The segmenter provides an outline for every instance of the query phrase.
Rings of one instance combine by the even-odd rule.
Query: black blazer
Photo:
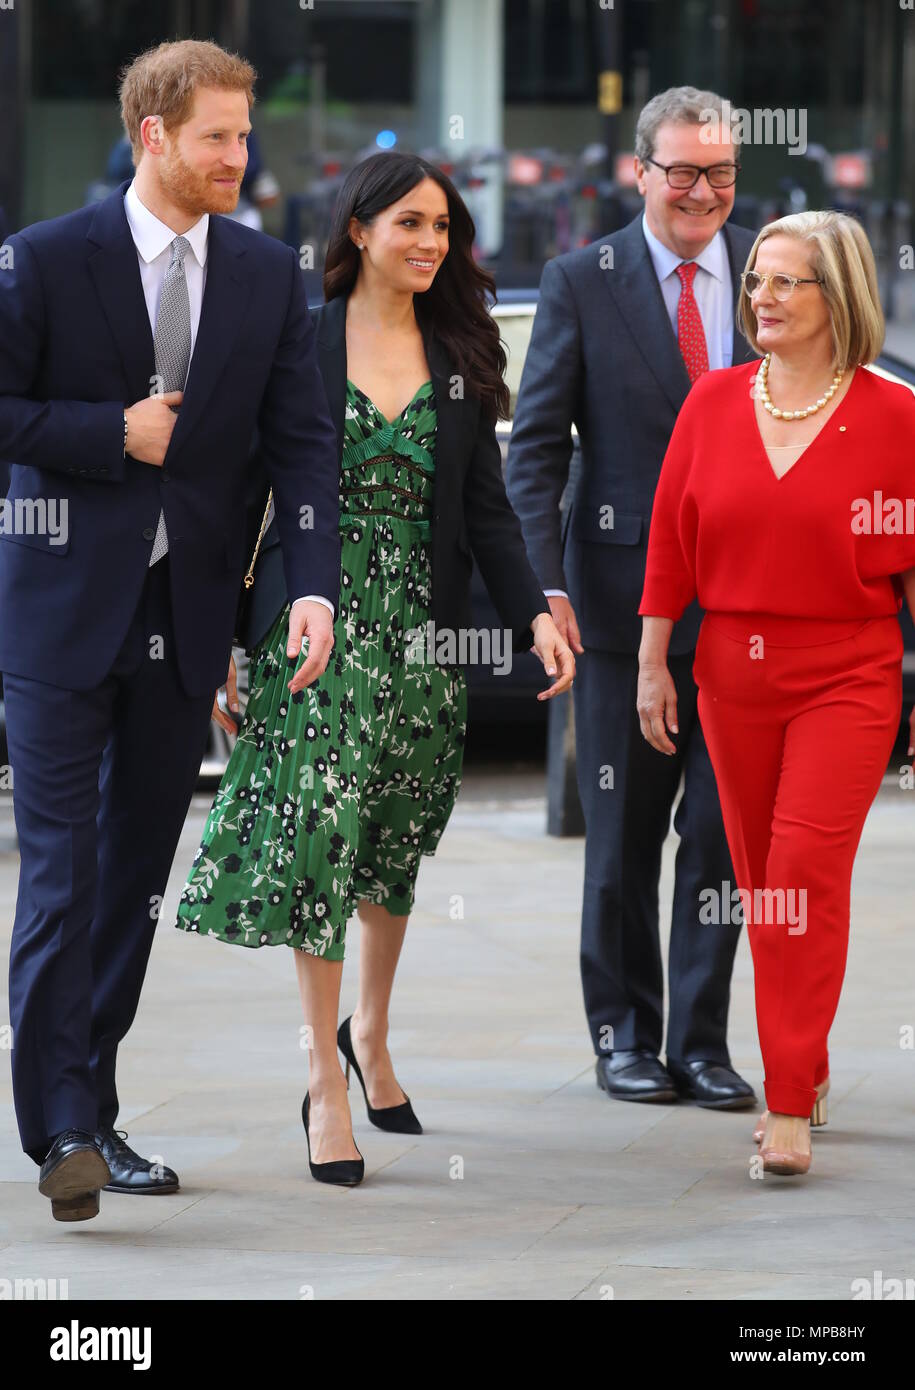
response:
[[[654,495],[671,432],[691,386],[643,234],[640,214],[628,226],[589,245],[557,257],[544,267],[532,337],[525,361],[512,431],[506,478],[511,503],[521,519],[531,561],[544,588],[566,590],[575,609],[585,649],[637,653],[643,624],[638,612],[644,582],[647,544]],[[754,232],[726,223],[723,228],[735,303],[740,287],[739,277],[755,238]],[[669,650],[672,656],[694,649],[702,612],[695,600],[673,627]],[[581,470],[572,500],[560,523],[560,499],[569,476],[573,421],[581,439]],[[756,355],[734,327],[733,366],[750,361]]]
[[[527,650],[532,643],[531,622],[535,615],[550,609],[527,558],[519,522],[506,497],[500,453],[494,426],[481,413],[479,400],[469,392],[457,400],[451,391],[454,369],[443,346],[434,334],[424,335],[425,349],[433,385],[437,416],[431,535],[431,617],[436,627],[454,630],[473,628],[469,587],[474,557],[503,625],[512,632],[513,651]],[[343,447],[347,372],[345,331],[346,295],[310,311],[317,329],[318,360],[341,452]],[[255,569],[255,581],[240,624],[239,641],[249,652],[261,640],[288,599],[274,522],[270,522]],[[266,498],[264,487],[252,516],[255,538]],[[338,593],[323,595],[337,604]]]

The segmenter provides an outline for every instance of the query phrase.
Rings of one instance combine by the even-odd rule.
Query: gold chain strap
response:
[[[259,532],[252,557],[247,571],[244,578],[244,587],[249,590],[254,584],[254,569],[265,532],[267,528],[269,514],[273,496],[271,488],[268,494],[268,498]]]

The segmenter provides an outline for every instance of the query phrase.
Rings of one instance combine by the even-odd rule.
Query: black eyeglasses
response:
[[[668,185],[681,190],[691,189],[696,185],[700,177],[704,173],[711,188],[716,189],[734,186],[741,167],[738,163],[720,163],[709,166],[699,166],[684,164],[675,164],[666,166],[651,158],[646,158],[643,163],[653,165],[665,171]]]

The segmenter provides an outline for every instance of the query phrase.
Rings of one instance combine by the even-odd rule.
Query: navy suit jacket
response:
[[[543,271],[534,328],[524,366],[511,436],[506,478],[510,502],[521,520],[530,560],[544,589],[565,589],[575,610],[584,648],[635,654],[641,642],[642,620],[639,615],[653,499],[670,436],[690,384],[643,233],[640,215],[620,231],[548,262]],[[736,304],[740,275],[756,235],[725,223],[724,231]],[[672,629],[669,654],[684,654],[695,648],[702,612],[694,601]],[[560,499],[569,477],[573,421],[581,441],[581,472],[561,527]],[[735,326],[733,365],[756,357]]]
[[[142,593],[160,508],[164,509],[168,529],[175,652],[183,687],[193,697],[215,690],[226,678],[241,579],[247,563],[245,491],[251,480],[253,438],[275,495],[286,582],[292,595],[321,594],[335,602],[339,591],[338,473],[337,440],[316,358],[315,337],[295,251],[273,239],[216,214],[210,217],[205,289],[200,322],[184,396],[162,469],[123,456],[123,409],[149,394],[155,370],[153,342],[135,247],[123,208],[126,183],[102,202],[10,236],[0,279],[0,457],[12,462],[6,525],[0,529],[0,669],[75,691],[98,686],[116,657]],[[37,515],[51,501],[67,519],[61,545],[43,531],[9,527],[17,499]]]

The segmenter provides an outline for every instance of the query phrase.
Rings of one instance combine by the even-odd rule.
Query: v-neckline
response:
[[[397,422],[401,420],[422,391],[432,384],[431,377],[419,386],[405,406],[390,422],[371,397],[347,377],[348,382],[372,407],[385,426],[392,428]]]
[[[855,389],[858,377],[863,368],[856,367],[849,385],[839,404],[831,415],[823,422],[815,435],[804,448],[793,464],[780,476],[776,473],[768,454],[768,450],[762,435],[756,413],[756,403],[753,390],[748,394],[754,435],[770,478],[777,484],[781,484],[788,477],[796,471],[811,451],[828,431],[830,426]],[[760,363],[755,364],[758,371]]]

